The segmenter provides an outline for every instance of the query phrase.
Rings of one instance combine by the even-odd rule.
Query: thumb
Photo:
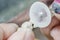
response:
[[[34,35],[32,31],[33,30],[27,29],[19,28],[17,32],[16,32],[7,39],[10,40],[34,40]]]
[[[60,26],[56,26],[51,32],[51,36],[55,39],[53,40],[60,40]]]

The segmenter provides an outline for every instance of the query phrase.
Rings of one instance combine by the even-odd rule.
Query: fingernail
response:
[[[55,39],[53,40],[60,40],[60,26],[56,26],[51,32],[51,36]]]

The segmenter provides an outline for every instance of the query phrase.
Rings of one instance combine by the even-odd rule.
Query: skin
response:
[[[2,29],[4,33],[3,35],[4,37],[3,36],[4,40],[5,40],[11,35],[15,32],[16,32],[17,28],[18,30],[18,25],[17,25],[13,23],[1,23],[0,26]]]
[[[4,33],[2,28],[0,26],[0,40],[3,40],[3,35]]]
[[[40,31],[48,38],[48,40],[60,40],[60,20],[59,20],[60,18],[58,17],[58,15],[56,15],[52,17],[52,20],[49,26],[45,28],[41,28]],[[7,37],[7,40],[27,40],[30,39],[30,40],[34,40],[34,35],[31,30],[25,31],[22,30],[20,27],[19,30],[16,31],[16,30],[12,30],[12,31],[14,31],[15,33],[12,33],[12,35],[10,37]],[[15,18],[12,19],[12,20],[8,21],[8,23],[15,23],[18,24],[19,26],[21,26],[21,24],[26,21],[29,20],[29,16],[28,16],[28,9],[25,11],[23,13],[15,17]],[[3,25],[3,28],[1,27],[2,29],[0,29],[0,31],[1,32],[0,35],[1,35],[0,38],[1,38],[1,40],[3,40],[4,39],[4,33],[5,32],[3,28],[6,28],[4,27],[5,24],[4,25],[2,24]],[[51,5],[52,1],[49,0],[40,0],[49,6]],[[9,25],[6,24],[9,27]],[[19,35],[22,35],[22,36],[19,36]],[[50,1],[51,3],[48,2]],[[27,37],[26,35],[28,35]],[[12,28],[13,26],[11,27]],[[16,29],[16,28],[13,28]],[[8,29],[11,30],[11,29]],[[31,31],[29,32],[29,31]],[[17,38],[15,39],[15,38]],[[48,3],[48,4],[47,3]],[[59,14],[60,15],[60,14]],[[23,16],[24,16],[24,17]],[[14,26],[15,27],[15,26]],[[26,29],[25,29],[26,30]],[[6,33],[7,33],[7,32]],[[27,33],[26,32],[27,32]],[[26,33],[26,34],[25,33]],[[9,35],[9,34],[8,34]],[[25,36],[24,35],[25,35]],[[5,40],[6,40],[6,39]]]
[[[26,29],[20,28],[16,31],[18,32],[16,32],[11,36],[6,40],[34,40],[34,35],[31,29]]]
[[[22,28],[19,28],[18,25],[17,25],[13,23],[4,23],[0,24],[0,40],[34,40],[35,36],[34,38],[34,34],[31,29],[24,28],[26,29]]]

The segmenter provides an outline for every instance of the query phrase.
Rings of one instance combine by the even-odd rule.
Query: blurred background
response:
[[[0,23],[3,22],[5,22],[13,17],[17,15],[21,12],[25,10],[26,8],[30,7],[30,5],[34,2],[39,0],[0,0]]]
[[[0,24],[2,22],[6,22],[13,17],[14,17],[25,10],[30,7],[32,3],[36,2],[34,1],[40,1],[38,0],[0,0]],[[37,39],[42,40],[47,40],[47,38],[43,35],[42,34],[40,31],[41,30],[35,29],[34,30],[35,34]]]

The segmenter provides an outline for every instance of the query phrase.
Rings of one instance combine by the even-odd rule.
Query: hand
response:
[[[45,28],[40,29],[42,33],[46,35],[46,38],[47,36],[49,40],[54,40],[52,39],[57,40],[54,38],[59,38],[59,35],[58,37],[59,33],[60,29],[59,31],[60,27],[60,21],[54,16],[52,19],[52,20],[49,26]],[[60,39],[59,39],[59,40],[60,40]]]
[[[13,23],[1,23],[0,26],[0,40],[34,40],[34,35],[32,31],[33,30],[19,28],[18,25],[17,25]],[[18,30],[17,31],[17,29],[18,29]]]
[[[60,40],[60,19],[59,21],[60,17],[60,14],[55,14],[54,18],[53,16],[52,19],[52,20],[49,26],[45,28],[40,29],[40,31],[44,34],[45,34],[46,37],[50,40]],[[45,3],[49,6],[50,6],[53,0],[52,1],[50,0],[51,1],[47,0],[40,0]],[[18,16],[18,20],[20,19]],[[19,21],[15,21],[18,22],[19,22]],[[26,12],[28,12],[27,10]],[[27,15],[26,17],[28,17]],[[50,3],[50,4],[49,5],[49,3]],[[24,13],[25,13],[25,12],[24,11]],[[14,20],[15,20],[15,19],[14,18]]]

